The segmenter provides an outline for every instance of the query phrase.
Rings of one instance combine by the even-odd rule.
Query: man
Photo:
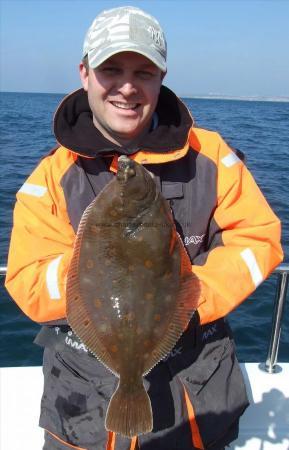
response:
[[[195,128],[190,113],[182,102],[162,84],[166,71],[166,41],[160,25],[153,17],[135,7],[122,7],[102,12],[93,22],[86,35],[80,73],[83,88],[65,97],[55,115],[54,128],[59,147],[44,158],[19,191],[17,195],[6,282],[7,289],[28,317],[44,325],[35,342],[45,347],[43,368],[45,382],[41,408],[40,426],[46,429],[44,450],[73,448],[118,450],[140,448],[146,450],[202,449],[221,450],[237,437],[239,418],[248,404],[244,384],[235,355],[231,333],[224,317],[246,298],[282,260],[280,242],[280,224],[243,163],[217,133]],[[117,156],[125,154],[148,167],[172,209],[176,225],[192,263],[192,269],[201,281],[202,291],[198,309],[189,326],[171,353],[147,375],[145,382],[152,404],[154,427],[152,432],[130,440],[105,430],[104,423],[108,402],[116,386],[116,378],[92,356],[67,325],[65,283],[77,228],[84,210],[114,175],[117,167]]]

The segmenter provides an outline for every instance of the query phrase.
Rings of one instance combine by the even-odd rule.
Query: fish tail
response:
[[[105,425],[107,430],[115,432],[128,437],[132,437],[141,434],[147,433],[152,431],[153,426],[152,411],[149,397],[143,385],[142,378],[137,385],[133,385],[128,388],[127,385],[121,383],[121,378],[118,387],[110,401],[107,412]]]

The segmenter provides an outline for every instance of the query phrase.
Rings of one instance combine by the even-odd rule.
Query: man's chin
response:
[[[119,127],[120,128],[112,129],[110,133],[110,134],[114,139],[123,141],[128,142],[132,141],[141,136],[146,129],[148,127],[135,127],[131,128]]]
[[[121,146],[126,144],[135,142],[140,139],[142,135],[146,133],[149,127],[149,124],[138,121],[133,122],[128,120],[118,121],[107,123],[105,127],[94,119],[94,124],[99,130],[105,138],[116,144]]]

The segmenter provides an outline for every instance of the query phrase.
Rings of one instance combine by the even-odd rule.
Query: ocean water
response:
[[[282,241],[285,253],[285,262],[289,262],[289,175],[289,103],[200,99],[187,99],[183,101],[188,105],[196,122],[197,126],[218,131],[230,145],[246,154],[246,163],[276,214],[281,218],[283,225]],[[38,162],[56,144],[52,131],[52,120],[55,109],[64,95],[56,94],[0,93],[0,137],[1,141],[0,150],[0,224],[1,230],[0,253],[0,265],[6,265],[15,194]],[[237,310],[230,314],[229,319],[235,335],[238,356],[240,361],[265,361],[267,352],[274,298],[274,291],[277,279],[276,275],[271,275]],[[0,366],[41,365],[42,350],[32,343],[39,327],[25,316],[10,298],[3,287],[3,276],[0,280]],[[280,344],[279,361],[289,361],[289,304],[288,293],[285,308]]]

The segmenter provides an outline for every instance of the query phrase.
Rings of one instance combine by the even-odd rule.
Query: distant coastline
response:
[[[185,99],[194,99],[225,100],[246,101],[267,102],[282,102],[289,103],[289,97],[285,96],[251,96],[235,96],[231,95],[213,94],[207,94],[203,95],[182,95],[181,97]]]
[[[289,96],[246,96],[229,95],[221,94],[215,94],[182,94],[178,96],[184,99],[193,99],[216,100],[251,101],[260,102],[278,102],[289,103]],[[0,91],[0,93],[9,94],[14,94],[47,95],[52,95],[65,96],[69,94],[67,93],[42,92],[37,92],[5,91]]]

